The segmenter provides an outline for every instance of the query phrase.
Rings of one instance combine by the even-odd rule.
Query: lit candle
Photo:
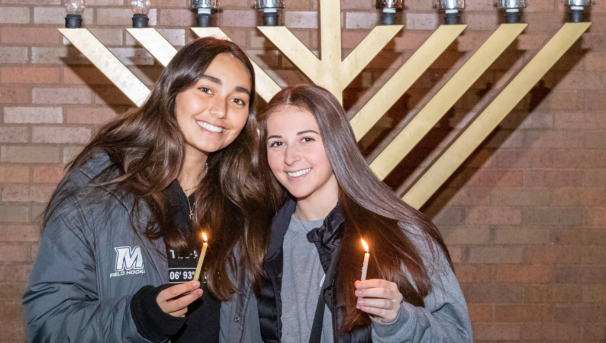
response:
[[[364,256],[364,260],[362,270],[361,281],[362,281],[366,280],[368,265],[370,255],[369,254],[369,248],[365,241],[362,238],[361,240],[363,245],[366,252]],[[357,305],[355,306],[359,309],[360,308],[359,305]]]
[[[203,246],[199,258],[196,270],[194,276],[193,280],[198,280],[200,276],[201,270],[208,245],[208,239],[205,233],[201,233],[204,240]]]

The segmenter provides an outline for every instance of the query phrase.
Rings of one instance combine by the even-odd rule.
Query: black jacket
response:
[[[296,208],[296,202],[290,199],[273,220],[269,247],[263,265],[267,277],[263,280],[258,305],[263,342],[272,343],[280,342],[282,327],[281,319],[282,311],[281,291],[283,264],[283,240],[293,214]],[[327,276],[322,288],[323,296],[332,316],[334,342],[345,343],[372,342],[370,325],[363,329],[347,333],[339,337],[339,332],[345,313],[345,300],[341,295],[338,271],[333,278]],[[337,205],[331,212],[324,221],[323,225],[310,231],[307,235],[307,239],[316,246],[323,269],[327,272],[333,256],[337,254],[342,236],[344,219]]]

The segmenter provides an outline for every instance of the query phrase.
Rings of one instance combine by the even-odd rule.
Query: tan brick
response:
[[[543,169],[541,170],[524,170],[524,187],[579,187],[583,185],[583,170],[563,170]]]
[[[588,225],[593,226],[598,226],[602,227],[606,226],[606,207],[602,207],[600,208],[592,208],[588,209],[587,213],[587,217]]]
[[[481,341],[485,340],[488,341],[495,341],[499,340],[508,341],[519,341],[521,333],[520,324],[496,323],[475,323],[472,325],[474,340]]]
[[[59,163],[59,148],[46,146],[1,146],[1,153],[0,162],[17,163]]]
[[[595,206],[606,206],[606,189],[584,188],[560,188],[553,190],[553,206],[586,206],[590,207]]]
[[[416,51],[427,39],[430,36],[429,33],[421,32],[404,32],[395,36],[392,42],[394,50],[411,50]]]
[[[476,228],[474,227],[456,227],[440,226],[440,231],[445,241],[448,245],[453,244],[467,245],[488,244],[490,240],[490,232],[489,228],[485,227]]]
[[[96,68],[82,67],[71,67],[69,68],[63,68],[63,82],[66,84],[89,85],[114,85],[100,70]]]
[[[29,192],[29,198],[31,202],[43,203],[47,203],[50,199],[57,185],[31,185]]]
[[[554,163],[554,154],[552,150],[536,149],[512,150],[499,150],[496,154],[496,162],[499,167],[512,168],[544,168],[553,167]]]
[[[15,340],[9,342],[22,342],[26,340],[24,324],[20,322],[4,322],[0,321],[0,332],[2,332],[4,337],[9,337]]]
[[[475,284],[478,283],[486,283],[490,282],[491,278],[491,265],[474,265],[464,264],[462,265],[456,265],[455,268],[457,280],[461,283],[471,283]]]
[[[36,225],[0,225],[0,241],[7,242],[38,242],[40,235],[40,227]]]
[[[30,9],[27,7],[2,7],[2,11],[0,13],[0,23],[5,24],[25,24],[30,23]]]
[[[60,32],[56,28],[46,27],[48,28],[28,27],[13,27],[8,26],[0,28],[0,38],[1,42],[6,44],[35,45],[45,45],[60,44],[62,40]]]
[[[82,150],[84,146],[71,146],[63,148],[63,163],[68,163],[72,161]]]
[[[583,222],[583,209],[575,207],[566,208],[544,207],[528,207],[522,209],[523,223],[526,225],[547,226],[560,225],[581,225]]]
[[[521,303],[523,296],[523,288],[519,285],[491,284],[465,284],[461,285],[465,298],[468,303]]]
[[[541,189],[537,190],[520,188],[494,188],[491,193],[491,204],[498,206],[545,206],[550,204],[551,200],[551,191],[546,189]]]
[[[161,26],[173,26],[188,27],[195,26],[195,15],[191,11],[184,9],[162,9],[160,15],[159,22]],[[231,21],[232,18],[227,19],[230,15],[234,14],[231,12],[248,12],[246,11],[233,11],[223,10],[222,17],[224,25],[220,26],[237,26],[235,22]],[[240,25],[246,27],[255,26],[256,22],[253,22],[252,25]],[[253,15],[257,13],[252,12]]]
[[[492,321],[492,306],[488,305],[484,305],[468,304],[468,310],[469,316],[472,323],[481,322],[488,322]]]
[[[7,104],[14,104],[18,103],[20,104],[29,102],[29,89],[21,87],[0,87],[0,103]]]
[[[555,161],[555,166],[559,168],[568,168],[572,167],[577,168],[602,168],[606,167],[606,150],[560,150],[556,152]]]
[[[550,322],[552,315],[552,305],[534,305],[495,305],[495,322]]]
[[[520,209],[508,207],[475,207],[467,210],[466,223],[469,224],[488,224],[511,225],[522,224],[522,214]]]
[[[577,303],[581,301],[581,288],[577,285],[566,285],[551,284],[547,285],[529,285],[524,287],[524,303]]]
[[[406,12],[406,23],[405,30],[435,30],[439,25],[439,18],[437,13],[418,13]]]
[[[602,129],[606,128],[606,120],[603,114],[599,113],[593,113],[577,112],[571,113],[568,112],[564,113],[554,113],[554,126],[557,128],[561,128],[566,129],[570,131],[569,129],[590,129],[588,130]],[[566,131],[556,131],[561,134],[566,133]],[[583,131],[575,131],[578,132],[585,132]]]
[[[38,104],[87,104],[91,103],[91,91],[87,88],[34,88],[32,91],[33,103]]]
[[[284,13],[284,18],[285,26],[289,28],[318,28],[319,22],[318,16],[318,12],[313,11],[309,12],[297,11],[288,11]],[[349,18],[348,16],[353,13],[347,13],[345,18]]]
[[[64,166],[43,166],[39,167],[35,167],[33,173],[33,183],[51,183],[55,184],[59,182],[63,177],[65,173],[65,169]]]
[[[102,28],[96,27],[98,28],[90,28],[89,31],[102,43],[106,46],[119,45],[123,45],[124,41],[123,37],[124,35],[124,30],[120,28]]]
[[[601,246],[588,246],[583,248],[582,252],[583,256],[583,264],[603,264],[606,259],[606,250]]]
[[[582,306],[574,305],[564,305],[560,307],[556,307],[554,310],[554,322],[575,323],[583,323],[587,322],[602,323],[606,321],[606,304],[601,304],[599,305],[586,305]]]
[[[591,111],[598,111],[603,110],[606,106],[606,93],[597,93],[585,92],[585,109]]]
[[[91,130],[87,128],[57,127],[32,127],[32,141],[35,143],[86,143],[90,140],[91,134]]]
[[[123,9],[111,8],[98,8],[97,11],[97,25],[103,25],[110,26],[108,25],[119,26],[124,26],[128,27],[132,25],[132,11],[127,10]]]
[[[19,64],[27,63],[29,58],[28,51],[27,47],[16,47],[0,46],[0,63],[9,63],[14,64],[21,63]]]
[[[29,222],[29,209],[27,206],[9,205],[0,206],[0,220],[5,223],[16,222]]]
[[[472,187],[522,187],[523,175],[521,171],[498,170],[492,169],[465,169],[462,173],[458,173],[458,176],[462,178],[463,180],[459,181],[457,177],[450,186],[455,187],[460,184],[466,184]],[[465,180],[468,182],[463,182]]]
[[[23,308],[20,302],[0,302],[0,321],[9,322],[19,322],[23,320]]]
[[[592,52],[590,51],[584,56],[585,68],[590,71],[606,71],[606,53],[596,52]]]
[[[154,59],[152,55],[146,50],[142,48],[136,48],[127,47],[123,48],[108,48],[124,65],[154,65]]]
[[[0,299],[5,300],[9,300],[20,299],[23,295],[26,284],[22,282],[0,282]]]
[[[518,227],[515,226],[511,227],[500,227],[495,229],[494,234],[494,244],[548,244],[551,240],[551,230],[544,228],[538,228]]]
[[[562,323],[535,323],[528,321],[522,324],[521,338],[527,341],[532,341],[547,340],[551,342],[556,341],[578,342],[581,334],[581,329],[576,325],[562,325]]]
[[[465,14],[465,22],[468,26],[468,30],[473,31],[487,31],[494,30],[498,25],[498,17],[492,13],[475,13],[469,12]]]
[[[0,242],[0,261],[7,262],[31,262],[31,257],[30,244],[25,243],[4,242]]]
[[[12,264],[8,265],[2,264],[0,267],[0,281],[18,282],[21,281],[28,281],[29,277],[31,273],[31,265],[27,264],[28,265],[22,264]]]
[[[29,202],[29,186],[25,185],[8,185],[2,188],[2,202]]]
[[[60,107],[4,107],[4,123],[11,123],[22,124],[29,123],[52,123],[54,124],[63,122],[63,109]]]
[[[1,76],[0,77],[0,82],[7,84],[14,83],[46,84],[58,83],[60,77],[58,68],[25,67],[6,67],[0,69]]]
[[[247,27],[254,26],[258,25],[257,20],[258,15],[256,11],[252,10],[224,10],[221,17],[220,21],[222,26],[231,27]],[[161,22],[165,25],[176,25],[175,20],[177,18],[182,22],[183,20],[187,20],[187,16],[183,15],[174,12],[168,13],[165,18],[165,15],[163,10]],[[178,9],[173,11],[179,11]],[[177,17],[175,15],[180,15]],[[183,24],[179,24],[180,26]]]
[[[72,107],[66,108],[65,121],[69,124],[101,124],[105,123],[110,120],[116,118],[117,114],[112,108],[98,107]]]
[[[59,0],[2,0],[3,5],[4,4],[13,4],[28,5],[26,4],[33,5],[61,5],[63,1]],[[92,0],[87,0],[90,1]]]
[[[483,264],[490,263],[500,264],[507,263],[521,263],[523,258],[523,250],[519,247],[469,247],[469,254],[468,263],[479,263]]]
[[[29,139],[28,131],[28,127],[0,127],[0,143],[27,143]]]
[[[594,285],[584,285],[582,293],[583,295],[583,302],[590,303],[606,303],[606,284],[598,284]]]
[[[124,4],[122,0],[87,0],[87,6],[120,6]],[[169,2],[171,1],[169,0],[163,0],[162,3]],[[154,6],[160,6],[160,4],[155,4],[154,2]],[[183,3],[183,0],[179,2]]]
[[[34,24],[54,24],[58,25],[65,24],[65,18],[66,14],[65,8],[61,7],[34,7]],[[82,13],[83,26],[89,25],[93,25],[93,11],[89,9],[89,10]]]
[[[524,254],[524,260],[526,263],[539,264],[573,264],[581,262],[581,255],[579,249],[574,247],[549,245],[550,246],[526,246]]]
[[[32,63],[37,64],[77,65],[90,64],[90,61],[78,50],[72,46],[65,46],[61,47],[31,47],[31,57]]]
[[[566,245],[606,245],[606,231],[602,229],[581,228],[577,228],[573,229],[566,228],[561,230],[556,231],[555,236],[555,242],[559,244]]]
[[[606,266],[556,266],[553,271],[554,277],[554,281],[558,283],[606,283]]]
[[[548,283],[551,281],[552,271],[552,267],[545,265],[500,265],[495,267],[496,271],[496,277],[495,281],[499,283]]]
[[[458,207],[454,207],[446,207],[442,208],[437,214],[432,213],[428,213],[434,223],[439,226],[452,226],[457,225],[463,223],[464,219],[464,212],[463,208]]]
[[[585,138],[588,132],[580,130],[530,130],[525,133],[525,143],[524,145],[530,148],[584,148]]]
[[[588,169],[584,171],[584,185],[587,187],[597,187],[606,188],[606,169]]]
[[[134,105],[132,101],[121,91],[116,88],[112,87],[110,88],[100,88],[96,89],[95,104],[100,105],[111,105],[130,106]]]
[[[585,341],[598,342],[603,339],[606,335],[606,326],[602,323],[584,323],[582,328],[583,332],[583,338]]]
[[[5,164],[0,166],[0,183],[24,182],[29,182],[29,168],[24,166],[14,166]]]

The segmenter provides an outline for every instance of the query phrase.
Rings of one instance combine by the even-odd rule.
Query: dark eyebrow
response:
[[[208,79],[210,81],[219,85],[222,85],[222,83],[221,79],[211,76],[207,75],[203,75],[202,78]],[[246,95],[250,96],[250,91],[244,87],[238,86],[235,89],[236,92],[248,94]]]
[[[314,134],[320,135],[319,133],[314,130],[307,130],[299,132],[298,131],[297,135],[302,135],[308,133],[316,133]]]
[[[273,138],[282,138],[282,136],[277,135],[273,135],[271,136],[270,136],[266,139],[269,140]]]
[[[212,76],[206,75],[202,75],[202,78],[208,79],[210,81],[219,85],[222,85],[222,81],[218,78]]]

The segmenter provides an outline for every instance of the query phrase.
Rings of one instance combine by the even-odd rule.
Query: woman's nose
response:
[[[285,156],[285,161],[284,159],[285,164],[289,165],[290,166],[294,164],[298,161],[300,160],[300,156],[297,147],[288,146],[286,147]]]

